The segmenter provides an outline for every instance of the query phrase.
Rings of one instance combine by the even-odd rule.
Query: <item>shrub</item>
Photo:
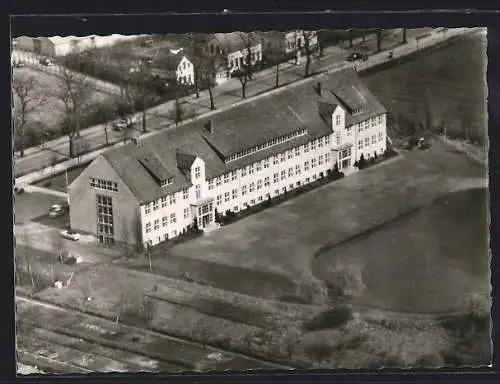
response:
[[[359,296],[366,288],[362,279],[362,273],[360,269],[354,266],[344,266],[336,265],[327,270],[327,275],[326,284],[328,288],[338,291],[343,295],[351,297]]]
[[[308,331],[317,331],[321,330],[326,329],[338,328],[345,325],[349,321],[353,318],[351,309],[347,306],[341,306],[336,308],[325,311],[308,321],[304,324],[304,329]]]
[[[311,276],[308,276],[305,281],[296,286],[295,295],[301,303],[306,304],[324,304],[328,299],[328,291],[323,281],[315,278]]]

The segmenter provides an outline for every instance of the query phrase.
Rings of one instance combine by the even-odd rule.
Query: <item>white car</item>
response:
[[[54,218],[61,216],[64,214],[64,209],[61,205],[55,204],[56,205],[52,205],[49,209],[49,217]]]
[[[113,130],[118,131],[120,131],[127,128],[128,127],[132,126],[135,122],[135,119],[131,118],[122,118],[112,123]]]
[[[61,232],[61,236],[64,238],[74,241],[78,241],[80,239],[80,235],[77,233],[71,230],[66,230]]]

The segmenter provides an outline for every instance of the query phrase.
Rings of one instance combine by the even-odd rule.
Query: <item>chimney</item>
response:
[[[321,96],[322,91],[321,88],[321,82],[318,81],[317,83],[316,90],[319,96]]]
[[[205,127],[207,131],[211,134],[215,133],[214,132],[214,129],[213,129],[211,120],[209,120],[205,123]]]

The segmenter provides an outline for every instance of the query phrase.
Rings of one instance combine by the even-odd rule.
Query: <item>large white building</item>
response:
[[[110,243],[115,241],[140,242],[153,245],[181,234],[196,220],[200,230],[214,227],[215,213],[236,212],[326,176],[336,166],[346,174],[356,171],[354,164],[362,155],[366,158],[383,154],[386,149],[386,110],[352,70],[344,70],[317,81],[306,81],[288,88],[278,90],[211,116],[164,131],[106,152],[91,163],[70,186],[70,221],[74,229],[95,234],[102,243]]]

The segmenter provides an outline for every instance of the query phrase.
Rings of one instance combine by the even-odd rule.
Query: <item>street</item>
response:
[[[67,159],[69,148],[68,137],[64,136],[45,144],[42,148],[38,147],[26,149],[24,157],[16,157],[14,167],[15,175],[20,176],[49,166],[56,161]],[[339,68],[346,65],[345,59],[349,53],[358,49],[365,51],[374,51],[376,47],[376,40],[374,36],[368,36],[363,44],[360,40],[351,49],[338,46],[327,47],[324,51],[324,56],[319,59],[313,57],[311,60],[310,73],[317,73],[328,69]],[[226,106],[241,100],[241,85],[238,79],[231,79],[213,89],[215,108]],[[172,100],[147,110],[147,130],[152,131],[176,126],[167,116],[176,102]],[[254,80],[248,82],[246,89],[246,97],[248,98],[274,88],[275,82],[275,66],[255,74]],[[89,149],[96,149],[105,145],[104,124],[81,130],[81,139],[86,141]],[[304,74],[304,63],[297,65],[286,63],[281,65],[279,80],[281,86],[303,78]],[[193,95],[187,97],[182,100],[183,105],[190,108],[197,115],[210,111],[210,100],[208,91],[202,91],[198,99]],[[123,139],[123,133],[115,132],[108,128],[109,143],[115,143]],[[382,49],[387,49],[398,43],[397,36],[387,36],[382,45]],[[408,30],[408,41],[425,33],[422,29]],[[142,123],[139,121],[131,134],[139,136]]]

